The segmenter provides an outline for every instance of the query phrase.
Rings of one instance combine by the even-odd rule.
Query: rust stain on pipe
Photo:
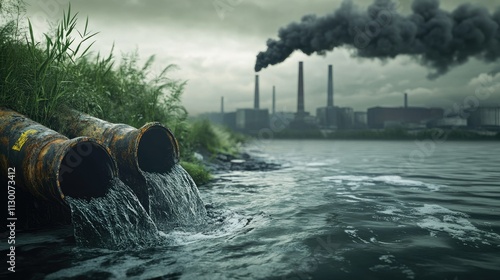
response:
[[[137,196],[145,209],[149,212],[149,193],[147,189],[142,171],[162,173],[169,171],[175,164],[179,162],[179,146],[177,141],[173,134],[168,128],[157,122],[148,123],[138,129],[125,124],[114,124],[74,110],[67,110],[57,118],[56,123],[57,129],[70,137],[85,136],[94,138],[99,142],[108,147],[117,162],[119,177],[130,186]]]
[[[51,200],[64,200],[65,196],[81,198],[87,198],[104,196],[110,187],[109,182],[113,177],[117,176],[117,165],[107,148],[90,137],[79,137],[71,140],[64,136],[12,110],[0,108],[0,173],[6,177],[7,167],[14,167],[16,171],[16,184],[36,197]]]

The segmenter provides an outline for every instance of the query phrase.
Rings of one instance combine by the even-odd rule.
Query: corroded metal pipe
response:
[[[110,187],[109,183],[112,178],[117,176],[117,166],[106,147],[100,144],[95,140],[88,137],[79,137],[71,140],[64,136],[12,110],[0,108],[0,170],[1,176],[7,176],[8,168],[15,168],[16,186],[19,186],[36,197],[50,199],[63,199],[67,196],[78,198],[85,198],[100,197],[105,195]]]
[[[84,136],[88,136],[96,139],[110,149],[112,155],[117,162],[120,178],[131,187],[146,210],[149,212],[149,194],[145,183],[145,179],[142,171],[148,172],[163,173],[168,172],[179,160],[179,146],[177,141],[173,134],[168,128],[157,122],[148,123],[138,129],[128,125],[111,123],[74,110],[68,110],[57,117],[56,125],[58,130],[70,137]]]

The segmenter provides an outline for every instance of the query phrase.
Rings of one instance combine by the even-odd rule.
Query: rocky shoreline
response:
[[[204,165],[210,172],[215,174],[218,173],[230,171],[270,171],[280,169],[282,165],[275,163],[267,162],[261,159],[252,156],[245,152],[243,152],[236,155],[233,155],[225,153],[218,153],[215,155],[203,155],[199,153],[195,155]]]

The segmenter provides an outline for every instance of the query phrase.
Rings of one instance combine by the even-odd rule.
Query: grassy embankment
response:
[[[200,162],[193,156],[196,149],[205,149],[213,153],[234,149],[237,140],[229,132],[204,122],[187,122],[188,113],[180,101],[187,82],[170,78],[171,71],[176,69],[176,65],[169,65],[155,75],[152,70],[154,56],[150,57],[144,65],[139,65],[137,52],[125,55],[120,59],[115,58],[112,53],[104,56],[92,52],[92,44],[96,34],[90,31],[88,19],[79,31],[77,14],[72,13],[70,6],[62,19],[49,34],[43,34],[44,39],[38,42],[36,32],[28,20],[23,17],[23,2],[1,2],[0,12],[0,106],[13,109],[50,128],[53,117],[64,107],[72,108],[111,122],[128,124],[138,128],[151,120],[161,122],[171,129],[179,142],[181,150],[181,164],[192,176],[198,185],[205,183],[210,179],[210,175]]]

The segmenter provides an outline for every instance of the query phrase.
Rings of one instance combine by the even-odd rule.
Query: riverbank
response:
[[[378,130],[342,130],[332,131],[310,130],[305,131],[291,130],[286,130],[273,134],[273,138],[278,139],[321,139],[344,140],[421,140],[430,139],[444,141],[442,140],[461,141],[500,141],[500,132],[492,131],[483,131],[460,129],[436,129],[408,130],[400,128],[389,128]]]

